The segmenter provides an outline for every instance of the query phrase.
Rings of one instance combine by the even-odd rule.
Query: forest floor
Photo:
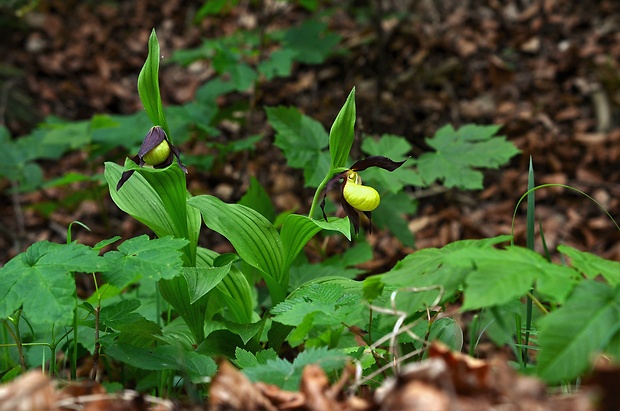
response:
[[[435,1],[370,2],[371,6],[350,2],[328,18],[331,29],[341,35],[345,53],[339,53],[318,66],[296,65],[290,77],[263,83],[252,96],[257,106],[294,105],[329,128],[350,90],[355,86],[359,133],[405,135],[417,155],[427,150],[424,140],[445,124],[503,124],[502,132],[522,151],[508,166],[485,173],[484,191],[419,192],[418,214],[409,221],[417,249],[441,246],[460,239],[489,237],[510,233],[514,207],[527,186],[527,170],[531,156],[537,184],[558,183],[572,186],[590,195],[617,219],[620,214],[620,3],[612,0],[577,1],[539,0]],[[291,26],[307,17],[302,8],[286,6],[268,23],[263,11],[240,5],[223,17],[208,17],[195,25],[191,20],[202,1],[158,1],[92,2],[46,1],[20,19],[4,16],[0,26],[2,63],[0,109],[5,124],[15,136],[27,134],[37,122],[50,115],[69,120],[85,120],[98,113],[129,114],[142,109],[134,84],[146,57],[146,45],[151,28],[156,27],[164,58],[160,76],[164,104],[180,104],[192,100],[196,89],[215,74],[208,64],[185,67],[167,64],[165,57],[174,51],[199,46],[202,38],[214,38],[261,24]],[[49,215],[40,214],[33,205],[49,201],[63,204],[71,194],[68,190],[51,188],[14,197],[2,190],[1,264],[38,240],[65,241],[67,224],[78,219],[92,230],[74,233],[77,240],[88,245],[120,233],[125,239],[146,230],[140,224],[124,216],[108,198],[101,207],[93,202],[58,208]],[[307,210],[313,196],[300,184],[300,174],[290,172],[282,155],[272,143],[273,132],[259,109],[245,125],[222,124],[222,138],[233,140],[261,132],[267,136],[249,156],[233,156],[207,175],[189,172],[190,192],[215,193],[227,201],[235,201],[245,192],[249,174],[260,179],[280,211],[296,207]],[[620,262],[620,233],[597,204],[569,189],[555,187],[536,191],[536,217],[541,223],[549,250],[563,243]],[[376,255],[370,271],[388,268],[414,249],[403,246],[387,232],[375,232],[369,238]],[[84,154],[77,152],[43,165],[47,180],[72,171],[93,172],[84,162]],[[560,399],[546,396],[533,397],[532,407],[503,409],[539,409],[588,410],[585,396],[573,396],[570,404],[544,403]],[[342,386],[330,391],[318,376],[308,384],[326,395],[333,409],[363,409],[339,400]],[[488,408],[468,408],[467,401],[459,403],[461,410],[487,409],[501,403],[504,390],[522,378],[507,374],[504,388],[488,388]],[[515,226],[516,244],[525,244],[525,211],[519,209]],[[429,383],[442,399],[462,398],[460,391],[449,394],[434,380]],[[229,246],[214,237],[208,239],[215,250],[225,251]],[[224,107],[247,95],[229,95],[220,101]],[[396,409],[397,405],[372,404],[377,409]],[[394,16],[405,15],[376,21],[372,15]],[[302,402],[307,409],[328,409]],[[102,171],[103,159],[94,171]]]

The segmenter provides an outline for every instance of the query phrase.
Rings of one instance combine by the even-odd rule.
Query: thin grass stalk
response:
[[[526,247],[531,250],[534,250],[535,238],[535,191],[531,189],[535,188],[534,177],[534,173],[532,161],[532,157],[530,156],[528,175],[528,188],[527,203],[526,226]],[[528,347],[531,329],[533,309],[533,304],[532,299],[528,296],[526,302],[526,318],[524,342],[526,347]],[[525,367],[528,362],[528,350],[526,348],[522,351],[523,355],[522,360]],[[521,331],[519,328],[518,332],[520,336]]]

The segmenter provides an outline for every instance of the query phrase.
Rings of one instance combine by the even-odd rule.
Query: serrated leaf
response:
[[[24,252],[11,259],[4,267],[0,268],[0,318],[6,318],[23,305],[24,311],[33,323],[52,323],[67,324],[72,320],[75,301],[75,282],[71,273],[80,272],[94,273],[107,269],[107,263],[99,256],[97,251],[87,246],[75,243],[65,244],[59,244],[41,241],[32,245]]]
[[[328,30],[327,23],[313,19],[306,19],[299,26],[291,28],[287,31],[282,41],[288,48],[296,51],[296,59],[302,63],[313,64],[321,64],[329,54],[332,53],[335,47],[340,41],[340,36]],[[312,38],[312,42],[307,40]]]
[[[378,139],[367,137],[363,140],[361,147],[362,150],[369,155],[378,156],[384,156],[394,160],[407,157],[412,148],[411,144],[403,137],[394,135],[385,134]]]
[[[138,299],[130,299],[128,300],[122,300],[110,306],[102,307],[99,316],[100,325],[104,327],[107,326],[116,329],[117,325],[130,324],[139,321],[142,316],[134,311],[140,307],[141,303]]]
[[[256,366],[260,365],[255,355],[250,352],[239,347],[236,347],[235,352],[235,361],[236,365],[240,368],[247,368]]]
[[[592,281],[584,281],[576,287],[573,293],[563,306],[541,319],[538,340],[540,351],[537,357],[538,362],[537,370],[540,377],[551,383],[556,383],[566,380],[571,380],[582,374],[591,366],[593,355],[604,348],[618,329],[620,322],[620,288],[612,288],[605,284]]]
[[[402,260],[391,270],[384,274],[369,277],[364,280],[363,284],[365,299],[376,299],[386,286],[392,290],[401,288],[418,287],[416,288],[441,286],[443,290],[442,301],[450,300],[462,286],[467,274],[471,269],[468,265],[463,268],[462,263],[450,264],[451,256],[464,250],[488,249],[497,244],[510,240],[510,236],[501,236],[493,238],[478,240],[463,240],[451,243],[440,249],[434,248],[423,249],[409,255]],[[396,299],[399,308],[408,312],[415,312],[423,309],[435,301],[440,291],[435,289],[427,291],[404,291],[398,293]]]
[[[412,200],[408,194],[404,192],[394,194],[388,193],[382,197],[380,206],[373,214],[373,223],[380,228],[388,228],[393,235],[404,245],[411,247],[415,246],[414,234],[408,229],[408,214],[414,214],[417,210],[417,203]]]
[[[510,158],[519,153],[519,150],[502,136],[494,136],[498,126],[479,126],[469,125],[456,130],[449,125],[438,130],[434,137],[426,139],[427,144],[435,149],[435,153],[424,153],[418,160],[418,170],[423,179],[429,184],[436,180],[442,181],[446,187],[455,187],[463,189],[481,189],[483,176],[481,172],[473,168],[496,168],[506,163]]]
[[[571,247],[564,245],[559,245],[557,250],[570,258],[570,262],[572,266],[588,278],[593,279],[600,274],[608,283],[613,286],[620,284],[620,262],[604,259],[591,253],[583,252]]]
[[[467,276],[465,292],[465,300],[461,309],[468,310],[505,304],[512,300],[524,296],[530,289],[536,279],[538,290],[552,301],[558,303],[562,303],[574,285],[574,271],[567,267],[554,264],[549,262],[539,254],[526,248],[512,246],[502,250],[490,248],[464,249],[452,254],[446,262],[452,266],[467,268],[468,264],[471,270]]]
[[[299,354],[292,363],[286,360],[278,358],[270,360],[265,364],[260,364],[256,366],[247,368],[243,370],[244,374],[253,381],[259,381],[270,384],[276,385],[282,389],[287,390],[298,390],[302,371],[305,366],[311,364],[317,364],[321,366],[326,373],[340,369],[348,358],[342,350],[330,350],[326,347],[316,348],[311,348],[306,350]]]
[[[281,107],[267,107],[266,110],[269,122],[276,132],[274,144],[282,150],[290,167],[303,169],[306,182],[306,186],[317,187],[329,170],[330,160],[330,154],[324,151],[328,144],[329,137],[321,123],[307,116],[303,115],[295,108]]]
[[[104,258],[111,269],[103,274],[105,280],[116,287],[123,288],[132,283],[136,282],[141,278],[147,278],[151,280],[170,279],[175,277],[181,273],[182,263],[182,254],[179,250],[188,244],[187,240],[178,238],[166,237],[150,240],[146,234],[126,241],[119,245],[118,251],[111,251],[105,254]]]
[[[361,316],[361,312],[366,309],[364,305],[358,304],[359,294],[349,292],[341,285],[334,283],[312,283],[295,291],[294,298],[286,300],[272,308],[273,320],[283,324],[297,327],[289,337],[289,341],[292,346],[297,346],[307,338],[310,331],[319,327],[340,327],[342,323],[353,324]]]
[[[261,350],[254,354],[250,352],[239,347],[235,348],[236,359],[236,363],[238,367],[243,368],[247,368],[257,366],[261,364],[266,364],[268,361],[277,359],[277,353],[271,348],[265,350]]]
[[[270,80],[276,77],[287,77],[290,75],[293,61],[298,52],[290,49],[282,49],[272,52],[267,59],[262,61],[258,64],[257,68],[260,73],[264,75],[267,80]]]

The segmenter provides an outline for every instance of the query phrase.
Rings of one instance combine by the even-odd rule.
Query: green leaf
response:
[[[111,123],[107,123],[103,126],[93,129],[93,142],[110,150],[122,147],[131,152],[137,152],[145,136],[152,125],[152,123],[145,111],[140,111],[134,114],[128,115],[110,116]]]
[[[188,375],[192,382],[204,382],[205,377],[209,377],[215,374],[217,367],[213,359],[195,352],[168,345],[147,349],[126,344],[120,345],[109,346],[105,353],[111,357],[135,367],[148,370],[176,370]]]
[[[571,265],[581,273],[587,276],[587,278],[594,279],[599,275],[603,276],[608,283],[613,286],[620,284],[620,262],[605,259],[590,253],[580,251],[565,245],[559,245],[557,250],[569,257]]]
[[[183,267],[183,275],[187,282],[190,292],[191,297],[190,304],[194,303],[205,295],[220,283],[225,276],[229,273],[232,263],[229,263],[221,267]]]
[[[460,290],[467,275],[471,270],[470,264],[452,263],[451,256],[463,250],[463,254],[479,249],[490,249],[495,245],[509,240],[511,236],[501,236],[493,238],[478,240],[464,240],[451,243],[440,249],[434,248],[423,249],[409,255],[402,260],[391,270],[387,273],[366,278],[363,283],[365,299],[376,299],[386,287],[391,290],[413,287],[419,288],[441,286],[443,290],[441,301],[448,301]],[[426,291],[405,291],[399,292],[396,298],[399,309],[411,312],[422,310],[433,302],[438,296],[439,290],[434,289]]]
[[[271,80],[276,77],[290,77],[293,60],[297,54],[294,50],[288,49],[283,49],[281,50],[277,50],[271,53],[267,59],[260,62],[257,67],[258,71],[265,76],[266,80]]]
[[[196,208],[201,212],[206,225],[213,230],[226,237],[231,243],[241,258],[250,265],[256,268],[262,273],[270,292],[273,301],[278,302],[284,298],[287,286],[281,282],[284,260],[282,243],[277,232],[270,222],[255,210],[238,204],[226,204],[214,196],[202,195],[189,199],[188,204]]]
[[[348,96],[346,101],[332,125],[329,136],[329,145],[331,160],[331,166],[330,171],[345,166],[348,160],[350,151],[355,137],[354,133],[354,129],[356,118],[355,93],[355,88],[353,88]]]
[[[620,322],[620,287],[612,288],[605,284],[592,281],[585,281],[577,286],[565,305],[540,320],[540,331],[538,339],[540,351],[537,357],[538,363],[537,370],[540,377],[551,383],[574,379],[586,371],[591,366],[593,357],[598,351],[603,350],[618,329]]]
[[[415,246],[414,234],[409,230],[408,226],[409,216],[417,211],[417,204],[406,192],[401,192],[397,194],[388,193],[382,196],[380,206],[373,214],[373,223],[382,228],[388,228],[397,239],[404,245],[411,247]]]
[[[395,135],[386,134],[377,139],[368,137],[367,137],[362,141],[361,149],[366,153],[370,155],[377,156],[379,155],[384,156],[396,161],[407,157],[412,148],[411,144],[404,137]]]
[[[558,303],[562,303],[574,285],[575,272],[571,268],[554,264],[550,262],[534,251],[521,247],[512,246],[502,250],[490,248],[464,249],[451,255],[448,260],[448,264],[465,268],[469,265],[470,271],[466,281],[465,298],[462,309],[467,310],[506,304],[511,300],[519,298],[527,294],[535,280],[537,284],[537,289],[552,301]]]
[[[188,240],[170,237],[164,237],[157,239],[149,240],[148,236],[144,235],[125,241],[118,246],[118,251],[111,251],[105,254],[104,258],[111,269],[103,274],[105,280],[116,287],[123,288],[143,278],[154,280],[165,279],[170,279],[180,274],[182,265],[182,253],[178,251],[188,244]]]
[[[42,241],[35,243],[26,250],[9,261],[0,270],[0,318],[6,318],[23,305],[24,311],[34,323],[48,323],[69,324],[73,316],[73,309],[75,305],[75,282],[71,273],[80,272],[94,273],[107,269],[107,265],[97,252],[91,248],[77,243],[60,244]]]
[[[330,156],[325,150],[328,144],[329,137],[321,123],[307,116],[303,115],[295,108],[289,108],[281,107],[267,107],[266,110],[269,122],[276,132],[274,144],[282,150],[290,167],[304,169],[304,174],[306,186],[317,187],[329,170],[330,164]]]
[[[230,269],[228,275],[223,278],[216,286],[215,291],[225,302],[227,307],[239,323],[249,323],[253,321],[253,303],[252,288],[243,274],[238,268],[233,265]],[[220,255],[210,250],[200,247],[197,249],[197,267],[212,267],[214,260]]]
[[[331,328],[340,328],[344,324],[354,325],[361,318],[366,318],[361,314],[368,309],[364,305],[355,303],[359,300],[359,293],[346,290],[342,285],[335,283],[312,283],[297,290],[294,298],[288,299],[275,306],[270,312],[274,315],[273,320],[283,324],[297,327],[289,336],[288,340],[293,347],[297,346],[302,343],[312,335],[319,332],[326,327]]]
[[[251,176],[250,185],[247,191],[237,203],[253,209],[257,211],[261,214],[272,223],[275,220],[276,212],[275,208],[269,196],[262,185],[260,183],[254,176]]]
[[[285,390],[298,390],[302,372],[305,366],[311,364],[317,364],[321,366],[325,372],[329,372],[341,369],[347,358],[342,350],[330,350],[326,347],[308,349],[299,354],[292,363],[288,361],[279,358],[271,359],[264,364],[260,364],[256,366],[243,369],[244,374],[253,381],[260,381],[269,384],[273,384]]]
[[[110,195],[119,208],[147,226],[159,237],[171,236],[189,240],[189,244],[183,249],[185,266],[193,266],[195,261],[195,252],[200,226],[200,213],[186,204],[188,194],[186,188],[185,174],[175,163],[164,169],[140,168],[128,159],[125,168],[110,162],[105,163],[105,177],[110,189]],[[116,191],[116,186],[123,172],[128,169],[136,170],[132,176],[128,179],[120,190]]]
[[[172,137],[164,114],[160,93],[158,76],[159,72],[159,62],[161,57],[159,44],[154,28],[149,38],[148,45],[148,55],[144,65],[138,77],[138,92],[142,103],[153,125],[157,125],[161,126],[172,141]]]
[[[120,325],[132,324],[143,318],[139,313],[134,311],[139,308],[142,303],[136,299],[130,299],[128,300],[122,300],[110,306],[102,307],[99,316],[100,327],[110,327],[116,329]]]
[[[367,243],[361,240],[348,249],[342,254],[337,254],[318,263],[311,264],[298,258],[291,267],[290,274],[289,289],[301,287],[308,282],[323,277],[332,277],[336,276],[351,279],[355,278],[365,271],[354,266],[372,260],[373,254],[371,246]]]
[[[268,317],[266,316],[262,319],[253,323],[248,323],[242,324],[234,322],[227,320],[219,315],[216,315],[213,319],[213,321],[223,324],[226,329],[231,332],[238,335],[243,343],[243,344],[247,344],[254,336],[264,328],[264,324]]]
[[[351,238],[350,229],[350,225],[347,218],[330,218],[328,221],[312,219],[308,217],[296,214],[291,214],[286,219],[281,230],[281,236],[284,249],[284,270],[286,271],[302,249],[312,237],[322,230],[330,230],[337,231],[343,234],[350,240]]]
[[[283,39],[283,43],[287,48],[297,51],[296,59],[302,63],[313,64],[319,64],[323,62],[327,56],[331,53],[340,41],[340,36],[332,32],[328,31],[327,23],[319,21],[315,19],[305,19],[300,26],[288,29]],[[307,40],[312,39],[312,41]]]
[[[423,179],[429,184],[436,180],[441,180],[446,187],[455,187],[463,189],[482,189],[483,174],[474,168],[498,168],[519,152],[515,146],[507,141],[504,136],[493,136],[499,130],[498,126],[482,126],[468,125],[456,130],[448,125],[438,130],[434,137],[426,139],[427,144],[434,149],[435,153],[424,153],[418,160],[418,170]]]
[[[271,348],[264,350],[259,351],[255,354],[252,353],[239,347],[235,348],[235,361],[236,365],[240,368],[247,368],[254,367],[259,365],[264,364],[271,360],[275,360],[277,358],[277,353]]]

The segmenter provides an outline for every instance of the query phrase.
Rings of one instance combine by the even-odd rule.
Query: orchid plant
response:
[[[289,291],[289,273],[291,265],[308,241],[322,230],[341,232],[351,240],[351,224],[357,236],[359,229],[358,210],[368,216],[380,204],[379,194],[373,188],[362,185],[358,172],[373,166],[392,171],[404,163],[377,156],[358,161],[349,168],[345,168],[354,139],[355,107],[353,89],[331,128],[329,139],[331,162],[329,171],[316,192],[309,215],[289,214],[279,231],[263,216],[253,209],[240,204],[228,204],[213,196],[207,195],[192,196],[186,189],[187,169],[181,161],[181,153],[173,144],[162,106],[158,83],[159,47],[154,30],[149,40],[149,55],[138,80],[140,98],[153,124],[136,156],[127,160],[124,167],[107,162],[105,176],[109,184],[111,197],[121,209],[148,226],[160,237],[170,236],[188,240],[182,251],[183,268],[177,277],[158,281],[158,288],[163,298],[177,311],[191,331],[194,346],[199,346],[212,336],[211,331],[218,328],[217,323],[226,324],[229,333],[236,334],[246,346],[253,343],[257,346],[270,312],[259,316],[253,302],[253,285],[234,262],[240,258],[246,264],[241,266],[256,269],[267,286],[272,306],[276,306],[287,298]],[[226,237],[235,249],[237,256],[221,255],[197,245],[202,221],[209,228]],[[324,210],[325,191],[335,188],[340,180],[347,218],[327,217]],[[290,328],[274,322],[270,327],[270,335],[277,335],[269,343],[275,347],[286,338]],[[313,219],[313,212],[323,193],[323,219]],[[240,331],[229,331],[239,329],[229,324],[245,325]]]

